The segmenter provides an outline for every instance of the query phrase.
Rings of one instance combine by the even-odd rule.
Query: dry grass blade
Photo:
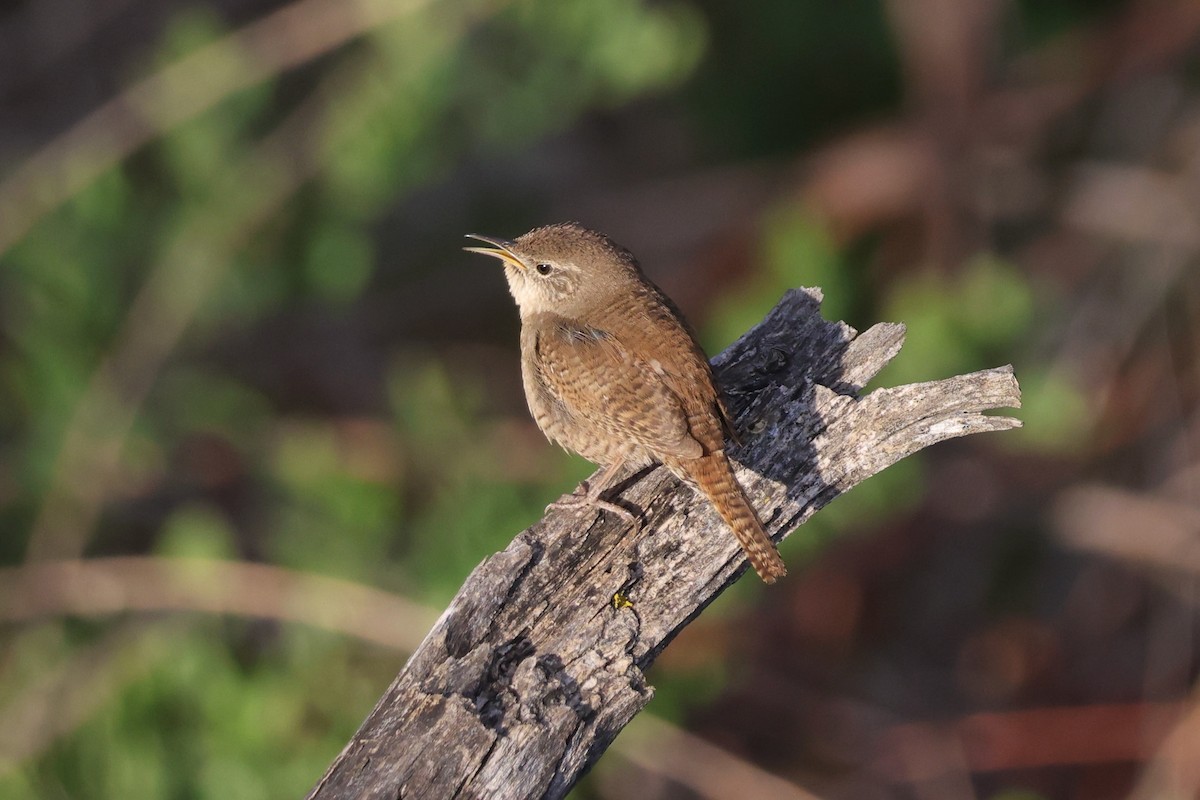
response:
[[[58,739],[74,730],[111,699],[114,693],[147,673],[164,658],[172,654],[175,637],[168,631],[139,625],[118,627],[94,643],[79,649],[68,662],[49,670],[31,685],[23,687],[17,695],[0,710],[0,775],[43,752]],[[147,636],[152,631],[159,635]]]
[[[346,580],[297,572],[274,565],[146,556],[35,563],[0,570],[0,618],[13,623],[72,615],[93,616],[130,612],[173,611],[240,615],[308,624],[406,652],[415,649],[438,614],[403,597]]]
[[[197,314],[228,271],[235,254],[253,232],[326,165],[317,134],[341,94],[368,71],[360,60],[350,60],[331,73],[312,95],[247,155],[213,171],[210,200],[191,210],[180,223],[179,230],[133,300],[113,344],[89,380],[69,420],[41,508],[33,524],[26,556],[31,560],[78,559],[119,470],[121,450],[155,378]],[[467,25],[470,17],[465,14],[458,23]],[[305,0],[317,4],[327,0]]]
[[[816,795],[769,773],[732,753],[651,714],[643,714],[638,717],[612,746],[612,751],[644,771],[669,779],[705,800],[739,800],[750,797],[760,800],[816,800]]]
[[[165,132],[202,113],[230,95],[330,51],[383,24],[428,5],[428,0],[298,0],[239,30],[192,53],[127,89],[31,156],[0,185],[0,255],[14,245],[46,214],[52,212],[113,166]]]

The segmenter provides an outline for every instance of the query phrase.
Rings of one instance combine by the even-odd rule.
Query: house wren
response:
[[[529,407],[538,426],[550,440],[606,468],[580,501],[631,516],[623,507],[602,500],[600,494],[623,466],[642,466],[657,461],[708,498],[732,530],[759,576],[768,584],[787,573],[783,562],[736,478],[724,449],[725,434],[733,436],[732,421],[717,389],[707,358],[675,306],[642,272],[633,255],[604,235],[570,222],[536,228],[513,241],[470,235],[492,246],[464,248],[501,259],[507,280],[520,311],[522,376]]]

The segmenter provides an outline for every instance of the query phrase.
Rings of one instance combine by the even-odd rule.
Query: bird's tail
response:
[[[755,570],[764,582],[770,584],[786,574],[786,567],[774,544],[765,531],[754,509],[734,474],[730,462],[722,450],[697,459],[684,461],[680,465],[688,476],[709,499],[733,532]]]

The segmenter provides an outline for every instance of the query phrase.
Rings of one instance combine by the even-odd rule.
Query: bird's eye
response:
[[[536,271],[543,276],[551,273],[553,269],[552,265],[548,263],[543,262],[535,264]]]

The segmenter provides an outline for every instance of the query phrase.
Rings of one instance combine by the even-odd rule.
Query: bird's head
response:
[[[640,269],[632,255],[606,236],[573,223],[560,223],[534,229],[512,241],[472,234],[468,237],[487,243],[490,247],[466,247],[467,251],[493,256],[503,261],[510,290],[524,317],[547,312],[573,319],[585,318],[590,311],[604,306],[641,279]]]

